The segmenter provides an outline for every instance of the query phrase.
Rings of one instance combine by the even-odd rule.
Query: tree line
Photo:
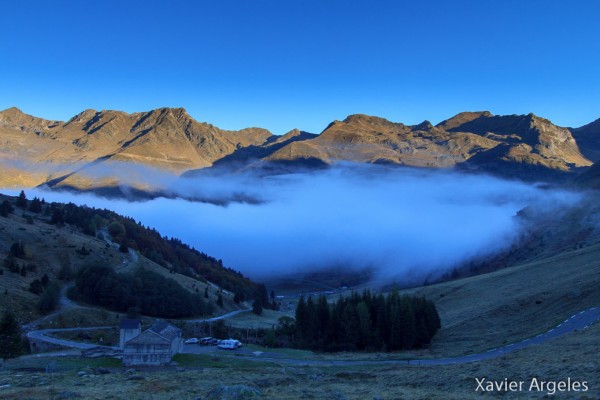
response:
[[[347,297],[342,297],[332,304],[328,304],[325,296],[320,296],[315,300],[311,297],[301,297],[296,308],[295,320],[294,341],[297,347],[307,349],[323,351],[392,351],[426,347],[442,324],[434,303],[421,297],[401,295],[395,290],[385,298],[382,294],[372,295],[370,291],[365,291],[361,294],[355,293]]]
[[[121,245],[120,250],[126,252],[129,247],[138,251],[145,257],[170,270],[193,278],[212,282],[224,289],[236,293],[240,292],[247,299],[253,298],[259,289],[258,284],[252,281],[233,269],[225,267],[221,261],[203,253],[175,238],[162,237],[159,232],[152,228],[145,227],[140,223],[131,218],[122,216],[109,210],[77,205],[70,203],[65,204],[57,203],[52,203],[47,206],[46,212],[50,217],[50,222],[58,225],[69,224],[79,227],[84,233],[93,236],[97,235],[101,229],[106,228],[114,241]]]
[[[183,288],[174,280],[153,272],[138,268],[133,274],[117,274],[112,268],[101,265],[93,265],[82,269],[76,277],[74,295],[85,302],[120,312],[135,312],[150,316],[165,318],[180,318],[206,314],[211,312],[212,305],[197,294],[193,294]]]
[[[262,290],[259,284],[242,275],[239,271],[224,266],[221,260],[214,258],[175,238],[163,236],[153,228],[146,227],[132,218],[126,217],[109,210],[77,205],[73,203],[47,203],[44,199],[34,198],[30,201],[22,190],[15,200],[14,205],[18,208],[40,214],[44,217],[48,218],[50,223],[60,226],[66,224],[78,227],[85,235],[96,236],[106,229],[114,241],[120,244],[119,250],[126,252],[131,248],[170,271],[182,274],[205,282],[209,281],[216,284],[223,289],[235,293],[237,301],[254,300],[257,292]],[[0,216],[6,217],[15,211],[10,201],[5,200],[0,203]],[[265,308],[272,308],[270,301],[265,301],[260,304]]]

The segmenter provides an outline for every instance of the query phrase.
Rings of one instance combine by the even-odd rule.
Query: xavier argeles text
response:
[[[475,392],[544,392],[549,395],[553,395],[562,392],[587,392],[589,388],[587,381],[575,380],[569,377],[565,380],[556,381],[544,380],[534,377],[527,381],[515,380],[511,380],[507,378],[500,380],[490,380],[486,378],[475,378],[476,387]]]

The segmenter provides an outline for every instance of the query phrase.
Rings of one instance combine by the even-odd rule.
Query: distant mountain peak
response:
[[[434,127],[431,123],[430,121],[426,120],[421,123],[413,127],[413,130],[428,131]]]
[[[4,110],[0,111],[0,114],[21,114],[25,115],[24,114],[21,109],[18,108],[13,106]]]
[[[344,123],[351,124],[355,123],[358,124],[367,124],[371,125],[382,124],[388,124],[392,122],[381,117],[366,115],[367,114],[353,114],[346,117],[343,121]]]
[[[11,107],[0,112],[0,124],[7,126],[17,127],[24,131],[30,131],[39,132],[59,123],[59,121],[52,121],[30,115],[25,113],[20,109],[16,107]]]
[[[486,118],[493,117],[492,113],[488,111],[477,111],[473,112],[462,112],[448,119],[443,121],[435,126],[439,128],[445,130],[450,130],[455,128],[468,122],[470,122],[479,118]]]

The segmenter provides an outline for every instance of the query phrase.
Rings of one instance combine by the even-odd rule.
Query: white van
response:
[[[217,345],[219,348],[224,349],[236,349],[240,347],[242,345],[240,341],[232,339],[228,339],[230,340],[220,340]]]

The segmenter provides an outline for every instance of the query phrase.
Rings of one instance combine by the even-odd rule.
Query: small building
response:
[[[137,336],[141,333],[141,321],[138,319],[122,319],[120,325],[120,341],[119,348],[124,349],[125,342]]]
[[[163,365],[171,362],[173,356],[182,350],[182,337],[181,330],[165,321],[160,321],[138,335],[124,342],[123,361],[124,366],[135,365]]]

